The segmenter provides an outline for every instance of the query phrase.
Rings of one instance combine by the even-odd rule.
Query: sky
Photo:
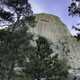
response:
[[[70,5],[70,1],[72,0],[29,0],[30,5],[31,4],[33,12],[36,13],[46,13],[55,15],[59,16],[63,23],[64,22],[65,23],[72,34],[75,35],[76,33],[74,29],[72,29],[72,25],[75,25],[80,22],[80,18],[79,17],[75,17],[74,15],[74,17],[70,16],[68,16],[68,6]]]

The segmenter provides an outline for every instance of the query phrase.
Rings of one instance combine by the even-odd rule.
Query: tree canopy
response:
[[[34,50],[32,48],[31,52],[33,53],[29,53],[28,60],[30,61],[27,62],[25,67],[26,67],[23,71],[27,74],[29,74],[30,75],[32,79],[30,80],[36,80],[34,79],[39,80],[43,79],[46,80],[66,80],[66,79],[68,75],[68,65],[64,62],[66,61],[61,60],[58,58],[58,54],[55,54],[55,53],[51,47],[50,48],[51,44],[46,38],[39,36],[40,37],[36,40],[36,44],[37,44]]]
[[[28,2],[28,0],[0,0],[0,22],[2,22],[6,21],[10,23],[13,23],[22,19],[26,17],[28,17],[33,15],[33,11],[31,10],[31,6]],[[4,25],[4,24],[3,23],[3,25]],[[8,25],[9,25],[9,24],[8,23]],[[6,26],[6,25],[5,24],[5,26]]]
[[[58,54],[55,54],[55,52],[51,47],[51,42],[46,39],[46,38],[40,36],[39,35],[37,39],[34,39],[34,35],[31,34],[25,31],[26,28],[21,28],[21,30],[17,32],[18,31],[12,32],[11,32],[8,30],[0,30],[0,79],[5,80],[5,79],[8,80],[20,80],[18,79],[25,80],[25,79],[32,80],[36,80],[34,79],[41,80],[43,77],[46,80],[66,80],[66,79],[68,75],[68,68],[67,64],[64,60],[60,60],[58,57]]]
[[[74,16],[72,17],[76,16],[80,17],[80,0],[72,0],[72,1],[69,7],[68,8],[69,16]],[[80,31],[80,27],[79,29],[80,23],[78,23],[75,27],[73,24],[72,29],[75,29],[76,31]],[[74,37],[78,40],[80,40],[80,33],[77,33],[76,37],[75,35]],[[78,26],[78,27],[77,28],[77,26]]]
[[[76,16],[80,16],[80,0],[72,0],[72,1],[69,7],[68,6],[69,15]]]

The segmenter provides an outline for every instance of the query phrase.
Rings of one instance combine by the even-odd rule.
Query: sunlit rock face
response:
[[[80,68],[80,43],[79,45],[80,42],[76,42],[78,41],[73,37],[72,38],[71,34],[64,23],[60,20],[60,18],[54,15],[46,14],[42,14],[44,13],[40,14],[36,14],[36,20],[37,24],[36,22],[36,27],[35,27],[32,29],[30,29],[31,32],[41,36],[43,36],[48,39],[52,41],[55,45],[57,44],[59,48],[60,49],[55,48],[55,51],[58,51],[55,53],[59,53],[60,55],[61,56],[67,59],[69,64],[70,64],[71,67],[77,69],[75,68]],[[66,52],[66,55],[63,50],[63,48]],[[66,44],[63,46],[62,43]]]
[[[36,26],[33,30],[33,32],[46,37],[47,38],[53,41],[55,41],[61,39],[66,36],[69,36],[70,34],[67,28],[66,27],[57,16],[55,16],[47,14],[38,14],[36,15],[36,19],[37,23]]]

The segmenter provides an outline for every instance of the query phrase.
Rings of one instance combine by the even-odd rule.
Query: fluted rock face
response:
[[[50,15],[46,14],[38,14],[36,15],[36,19],[37,23],[36,26],[33,30],[33,32],[46,37],[51,40],[54,41],[61,39],[66,36],[70,35],[69,31],[68,31],[67,27],[63,27],[65,26],[60,20],[57,16]]]
[[[65,57],[66,59],[67,57],[68,62],[71,66],[73,68],[80,68],[80,45],[79,44],[80,42],[76,42],[78,41],[73,37],[71,35],[65,24],[63,24],[61,20],[57,16],[46,14],[37,14],[36,16],[36,20],[37,22],[36,27],[35,27],[32,29],[30,29],[31,32],[36,34],[39,35],[43,36],[47,38],[53,42],[56,46],[56,42],[57,43],[59,47],[59,50],[57,50],[55,47],[56,50],[54,51],[57,51],[56,53],[60,52],[59,53],[60,55]],[[63,50],[64,48],[65,46],[65,50],[66,52],[68,48],[70,50],[64,54]],[[63,45],[62,47],[62,43],[65,43],[64,47]]]

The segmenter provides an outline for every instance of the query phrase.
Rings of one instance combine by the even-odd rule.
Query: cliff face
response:
[[[52,41],[56,42],[54,41],[61,39],[62,39],[66,36],[70,36],[70,34],[67,28],[61,21],[57,16],[55,16],[47,14],[38,14],[36,15],[36,19],[37,23],[36,26],[33,30],[33,32],[38,34],[44,36]]]
[[[60,55],[65,57],[66,59],[67,57],[68,62],[71,66],[73,68],[80,68],[80,43],[79,45],[80,42],[77,42],[77,40],[71,36],[71,35],[65,24],[63,24],[63,23],[60,19],[60,18],[54,15],[46,14],[37,14],[36,17],[36,22],[37,20],[36,28],[35,26],[32,30],[31,28],[30,31],[38,35],[40,35],[45,37],[52,41],[53,43],[57,43],[59,45],[60,43],[61,45],[63,41],[65,44],[62,48],[62,46],[59,46],[60,49],[58,50],[56,48],[55,52],[56,50],[60,53]],[[69,49],[70,50],[66,53],[68,54],[64,54],[63,49],[65,46],[65,50]]]

